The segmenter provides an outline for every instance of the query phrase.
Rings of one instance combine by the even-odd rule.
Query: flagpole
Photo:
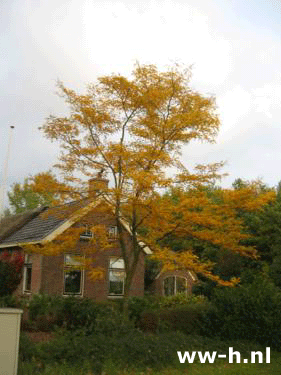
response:
[[[10,126],[10,130],[8,144],[8,148],[6,157],[4,162],[3,173],[3,177],[1,189],[0,204],[0,219],[3,218],[4,214],[4,208],[5,194],[8,176],[8,170],[10,154],[14,126]]]

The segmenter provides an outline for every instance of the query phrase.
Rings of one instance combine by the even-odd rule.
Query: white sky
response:
[[[187,166],[192,166],[196,163],[227,161],[225,170],[229,175],[222,184],[229,187],[236,177],[251,179],[260,177],[271,186],[276,185],[281,178],[278,167],[281,163],[281,128],[280,124],[281,70],[281,2],[271,0],[227,0],[127,1],[77,0],[10,0],[0,2],[0,83],[1,87],[0,114],[0,164],[1,170],[6,156],[10,124],[15,126],[9,169],[8,186],[17,181],[23,181],[24,177],[49,169],[55,162],[60,148],[44,138],[38,128],[49,114],[61,115],[67,108],[62,99],[55,95],[57,78],[61,80],[69,87],[83,91],[88,83],[94,81],[98,76],[114,72],[129,76],[135,62],[156,64],[161,70],[176,61],[193,67],[192,87],[202,93],[215,95],[221,120],[221,129],[215,145],[193,143],[184,149],[183,158]]]

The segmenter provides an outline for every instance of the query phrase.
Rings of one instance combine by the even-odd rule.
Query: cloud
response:
[[[281,78],[279,84],[273,83],[268,83],[262,87],[253,90],[253,94],[255,97],[254,101],[256,108],[257,112],[261,113],[270,119],[272,119],[275,117],[280,116],[281,89]]]
[[[136,59],[143,63],[154,63],[162,68],[175,61],[179,61],[189,65],[194,63],[194,74],[198,80],[216,84],[224,82],[232,67],[231,52],[228,40],[211,28],[209,21],[212,15],[193,5],[173,1],[147,1],[141,6],[129,2],[113,1],[72,0],[59,2],[51,0],[36,7],[32,2],[26,2],[20,6],[16,13],[19,22],[28,33],[34,48],[52,64],[57,66],[58,71],[62,71],[64,66],[64,76],[74,68],[81,77],[87,81],[93,79],[101,73],[121,72],[122,74],[130,72]]]
[[[158,1],[50,0],[46,1],[30,0],[14,0],[0,4],[1,24],[1,44],[6,52],[0,56],[1,78],[1,133],[0,156],[3,161],[5,157],[7,141],[6,133],[10,123],[17,127],[12,151],[16,150],[10,164],[10,179],[20,180],[30,172],[49,169],[59,149],[41,136],[37,128],[50,113],[57,115],[64,114],[67,108],[63,100],[55,96],[55,83],[57,78],[63,80],[67,86],[83,91],[86,83],[96,80],[98,76],[114,72],[129,75],[135,62],[156,64],[161,70],[176,61],[188,65],[193,64],[192,88],[204,94],[212,93],[217,97],[218,111],[221,118],[221,130],[215,145],[193,143],[185,149],[183,154],[187,163],[228,160],[228,171],[248,179],[250,175],[266,175],[269,182],[277,179],[276,171],[280,163],[279,129],[281,86],[280,32],[272,26],[271,18],[263,26],[256,21],[254,8],[241,18],[246,2],[223,2],[218,0]],[[265,7],[263,20],[267,18],[267,8]]]
[[[238,126],[239,122],[248,115],[251,109],[252,105],[252,94],[239,85],[235,85],[232,89],[227,91],[224,95],[220,96],[217,100],[217,104],[219,109],[221,121],[221,127],[219,137],[219,142],[225,142],[235,134],[241,132],[242,129]]]

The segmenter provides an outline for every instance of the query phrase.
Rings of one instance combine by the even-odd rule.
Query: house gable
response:
[[[0,248],[17,247],[29,244],[45,244],[53,240],[80,220],[92,210],[98,207],[99,205],[104,204],[108,206],[110,210],[112,210],[112,206],[108,198],[100,196],[93,200],[88,198],[81,201],[76,201],[64,206],[59,206],[52,208],[46,208],[42,209],[42,212],[38,212],[37,216],[32,218],[18,230],[15,230],[12,234],[5,237],[0,243]],[[153,253],[151,250],[146,244],[139,240],[139,245],[143,252],[148,255]],[[130,226],[125,219],[121,220],[123,226],[128,233],[131,234]]]
[[[112,269],[112,259],[122,259],[122,254],[118,239],[110,238],[111,246],[91,255],[91,241],[77,241],[75,248],[65,249],[64,254],[46,256],[39,254],[30,255],[24,269],[24,275],[32,276],[32,281],[24,279],[16,294],[23,294],[43,293],[55,295],[66,295],[70,292],[66,289],[66,279],[67,271],[71,271],[65,263],[65,254],[86,254],[93,258],[93,266],[104,269],[104,278],[93,282],[89,277],[89,271],[85,270],[80,274],[76,273],[81,285],[81,291],[78,295],[103,301],[109,298],[118,298],[123,297],[111,288],[119,271]],[[45,244],[56,240],[59,235],[71,228],[89,226],[90,228],[96,225],[104,225],[109,229],[117,225],[111,203],[101,197],[94,199],[87,199],[59,207],[46,208],[33,217],[20,228],[4,238],[0,243],[0,249],[20,250],[22,246],[29,244]],[[143,296],[144,290],[144,256],[150,249],[140,242],[141,252],[137,269],[132,283],[131,296]],[[131,232],[128,224],[123,220],[121,221],[125,229],[124,233],[126,243],[131,247]],[[71,277],[76,276],[74,272]]]

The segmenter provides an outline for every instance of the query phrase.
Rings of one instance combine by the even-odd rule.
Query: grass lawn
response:
[[[190,375],[257,375],[255,374],[264,375],[281,375],[281,353],[275,352],[271,352],[271,364],[230,364],[219,359],[213,364],[201,364],[179,365],[179,368],[169,368],[159,371],[155,371],[151,369],[148,369],[144,371],[130,370],[121,370],[117,368],[112,364],[108,363],[103,370],[102,375],[179,375],[183,374]],[[43,375],[94,375],[89,365],[85,364],[82,369],[74,366],[64,365],[53,367],[47,367],[43,370],[40,370],[35,364],[26,364],[20,365],[19,371],[19,375],[32,375],[35,373],[39,373]]]

